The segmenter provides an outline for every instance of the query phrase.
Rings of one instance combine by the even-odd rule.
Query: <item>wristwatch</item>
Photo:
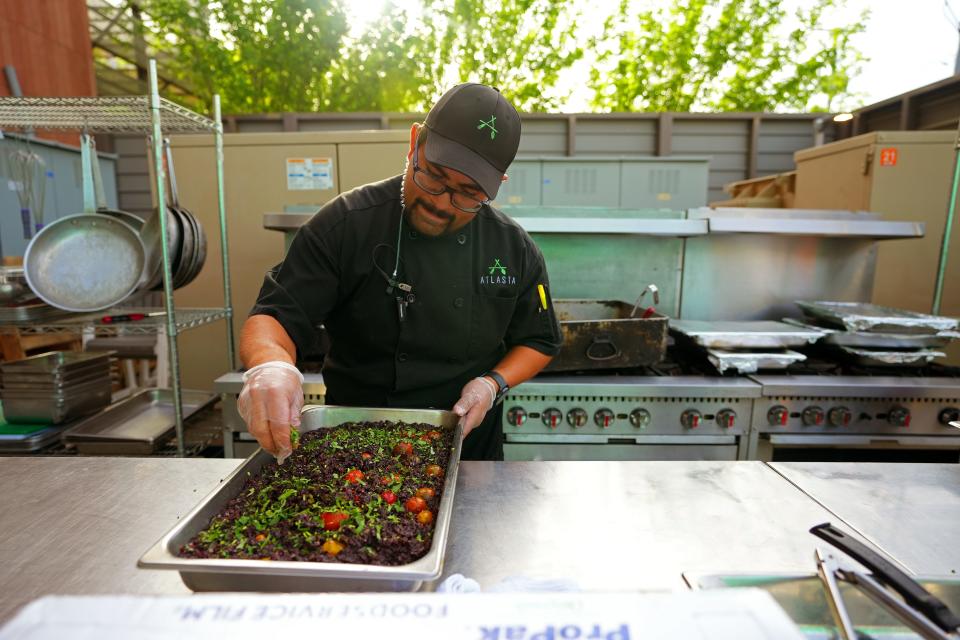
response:
[[[503,377],[498,372],[491,370],[482,375],[484,377],[488,377],[493,379],[498,385],[498,390],[494,400],[494,404],[497,404],[501,402],[503,398],[509,390],[510,386]]]

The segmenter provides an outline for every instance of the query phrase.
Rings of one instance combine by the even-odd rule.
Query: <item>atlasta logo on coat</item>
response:
[[[480,275],[480,285],[516,285],[516,277],[509,274],[506,266],[501,263],[499,258],[496,258],[491,266],[486,268],[487,273]]]

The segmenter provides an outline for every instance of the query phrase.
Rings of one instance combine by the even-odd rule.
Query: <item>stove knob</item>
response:
[[[547,408],[542,413],[542,420],[545,425],[552,429],[556,429],[559,425],[562,418],[562,412],[556,408]]]
[[[843,406],[838,406],[830,409],[827,415],[828,422],[831,426],[840,427],[849,425],[852,419],[852,412],[847,408]]]
[[[596,425],[602,428],[607,428],[614,422],[615,414],[610,409],[602,408],[595,412],[594,417],[594,421]]]
[[[578,428],[584,426],[588,420],[587,412],[581,408],[575,408],[568,411],[566,418],[569,425],[575,428]]]
[[[804,409],[802,413],[802,421],[805,426],[819,426],[823,424],[825,415],[823,409],[818,406],[811,406]]]
[[[911,416],[909,410],[903,407],[895,407],[888,412],[888,420],[892,425],[900,427],[909,427],[911,419]]]
[[[702,415],[698,410],[688,409],[682,413],[680,419],[681,425],[686,428],[691,429],[699,427],[702,419]]]
[[[716,415],[716,420],[719,426],[726,428],[731,428],[734,426],[736,418],[736,413],[731,409],[721,409]]]
[[[960,409],[953,407],[947,407],[940,411],[938,415],[938,420],[940,424],[947,425],[951,422],[955,422],[960,420]]]
[[[789,412],[787,408],[781,405],[776,405],[769,410],[767,415],[768,421],[771,426],[786,426],[789,418]]]
[[[527,413],[522,407],[511,407],[507,412],[507,420],[509,424],[518,427],[522,426],[527,420]]]
[[[651,415],[646,409],[637,408],[632,411],[629,416],[630,423],[635,427],[641,429],[645,429],[649,424],[651,420]]]

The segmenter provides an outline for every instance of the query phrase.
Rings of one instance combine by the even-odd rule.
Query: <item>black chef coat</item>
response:
[[[510,347],[521,345],[555,356],[561,345],[560,328],[554,314],[543,256],[527,233],[509,217],[490,206],[484,206],[471,222],[452,234],[433,238],[418,233],[401,217],[400,176],[349,191],[323,206],[297,233],[284,260],[267,274],[252,314],[270,315],[279,321],[302,354],[315,346],[317,325],[324,324],[332,345],[325,357],[323,371],[329,404],[451,409],[466,382],[496,366]],[[463,459],[502,459],[502,412],[496,406],[464,442]],[[397,256],[398,228],[400,261],[396,280],[412,287],[408,293],[389,283]],[[400,319],[397,296],[405,297],[404,320]],[[538,286],[542,284],[547,304],[544,310]]]

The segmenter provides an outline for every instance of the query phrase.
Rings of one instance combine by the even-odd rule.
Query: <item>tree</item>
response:
[[[619,10],[605,21],[603,36],[594,43],[598,50],[597,63],[591,71],[592,106],[602,110],[625,111],[668,111],[717,110],[725,111],[830,110],[838,99],[849,97],[848,84],[863,58],[850,43],[851,37],[860,31],[867,13],[862,14],[859,23],[825,28],[825,14],[844,0],[817,0],[811,8],[796,10],[794,28],[784,26],[788,15],[783,0],[687,0],[665,8],[634,11],[630,0],[621,0]]]
[[[571,3],[548,0],[503,0],[494,4],[480,0],[424,0],[424,22],[432,23],[427,32],[442,34],[437,44],[438,61],[446,73],[429,78],[435,82],[452,79],[458,82],[475,81],[498,87],[520,111],[547,111],[558,107],[558,100],[548,95],[547,90],[555,85],[560,74],[583,56],[583,49],[576,44],[577,14],[570,8]],[[435,97],[439,97],[445,87],[435,85]]]
[[[142,0],[141,6],[150,19],[158,47],[166,46],[176,52],[173,71],[188,81],[199,94],[199,98],[209,107],[214,93],[220,93],[224,113],[247,113],[315,110],[320,102],[324,75],[338,55],[348,27],[346,17],[338,0]]]

